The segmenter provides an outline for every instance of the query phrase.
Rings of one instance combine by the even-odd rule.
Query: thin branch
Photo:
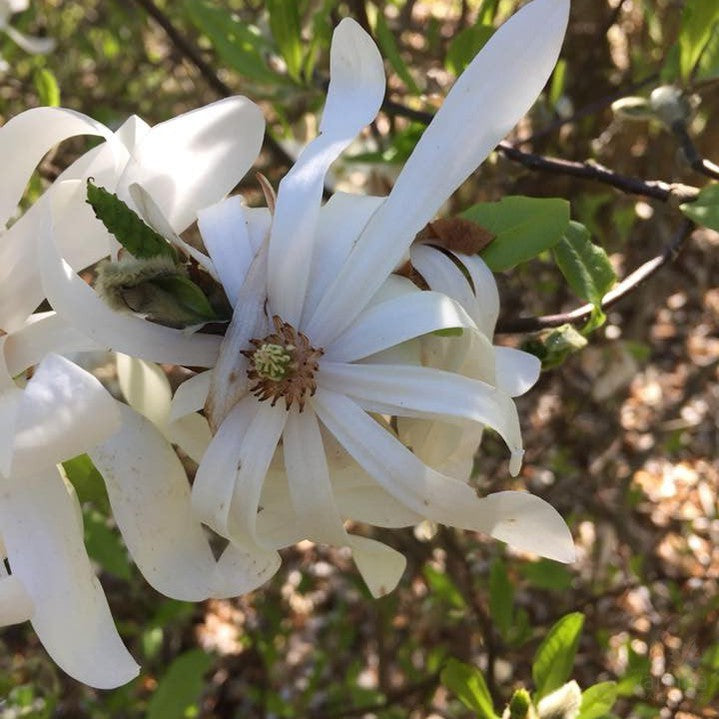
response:
[[[691,167],[697,172],[715,180],[719,180],[719,166],[701,156],[696,146],[687,129],[686,125],[683,121],[672,124],[671,129],[677,139],[686,158]]]
[[[601,306],[603,310],[608,309],[634,291],[650,277],[656,273],[660,268],[676,259],[684,243],[691,234],[695,226],[690,220],[684,220],[670,243],[664,248],[662,252],[636,269],[604,296]],[[593,309],[592,304],[587,304],[565,313],[535,317],[500,320],[496,329],[497,334],[534,332],[567,324],[575,324],[585,322],[591,316]]]

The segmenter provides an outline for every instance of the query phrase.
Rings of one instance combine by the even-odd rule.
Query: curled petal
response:
[[[541,372],[541,362],[536,356],[523,351],[508,347],[495,347],[495,359],[496,385],[499,389],[513,397],[521,396],[529,390],[538,380]]]
[[[177,389],[172,400],[169,419],[172,422],[177,420],[191,413],[199,411],[204,407],[210,387],[211,371],[209,370],[197,374],[184,381]]]
[[[21,581],[14,575],[0,577],[0,627],[21,623],[30,619],[34,611],[34,607],[32,599],[25,589]]]
[[[165,427],[169,418],[171,395],[171,389],[166,374],[158,365],[119,353],[116,356],[116,362],[119,385],[124,396],[130,406],[148,419],[159,428]]]

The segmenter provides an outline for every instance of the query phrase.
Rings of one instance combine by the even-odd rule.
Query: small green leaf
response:
[[[554,329],[545,331],[538,336],[523,343],[522,349],[535,355],[541,360],[543,369],[548,369],[561,365],[570,354],[584,348],[587,344],[587,339],[570,324],[565,324]]]
[[[601,300],[616,281],[616,276],[604,249],[592,243],[590,233],[584,225],[571,221],[564,236],[553,248],[554,259],[572,289],[579,297],[592,303],[597,309],[601,309]]]
[[[599,683],[586,689],[582,694],[582,700],[579,714],[577,719],[599,719],[607,714],[612,708],[617,699],[617,687],[616,682],[610,681]]]
[[[498,10],[499,0],[483,0],[483,1],[478,14],[478,22],[485,24],[490,24],[494,22]]]
[[[719,231],[719,183],[714,183],[703,188],[694,202],[682,204],[680,208],[685,215],[695,222],[714,230]]]
[[[478,23],[463,30],[455,36],[448,47],[445,59],[445,68],[455,76],[459,76],[484,46],[494,33],[494,27],[490,24],[482,24]]]
[[[110,509],[109,500],[103,478],[92,462],[88,455],[84,454],[75,457],[62,463],[63,469],[67,478],[73,486],[81,505],[90,502],[99,510],[107,515]]]
[[[711,80],[719,77],[719,23],[714,27],[714,31],[701,56],[696,73],[697,80]]]
[[[719,3],[712,0],[687,0],[684,6],[681,28],[679,37],[680,59],[680,70],[682,79],[688,80],[710,39],[715,25],[719,20]]]
[[[56,78],[52,71],[46,68],[39,68],[34,72],[33,80],[38,96],[41,105],[55,107],[60,106],[60,89]]]
[[[300,81],[303,61],[301,38],[301,29],[298,3],[285,0],[267,0],[266,5],[269,13],[270,29],[274,39],[286,63],[289,75],[296,81]]]
[[[456,609],[466,609],[466,604],[461,593],[452,580],[447,574],[436,569],[429,565],[425,565],[423,572],[424,577],[433,594],[437,597]]]
[[[160,288],[172,296],[180,308],[186,311],[188,320],[205,321],[218,319],[212,307],[200,287],[183,275],[175,275],[153,279],[152,284]]]
[[[497,557],[491,564],[489,579],[489,602],[491,619],[506,642],[513,626],[514,609],[513,605],[514,597],[514,588],[509,579],[505,563]]]
[[[89,556],[108,572],[124,580],[130,580],[131,574],[127,552],[118,534],[108,527],[106,518],[97,511],[91,510],[84,513],[84,532],[85,542]]]
[[[477,204],[462,213],[462,217],[476,222],[495,235],[495,240],[479,254],[493,271],[502,271],[529,260],[558,243],[566,231],[570,221],[569,204],[566,200],[558,198],[535,198],[520,196],[508,196],[498,202]]]
[[[176,259],[176,253],[166,239],[146,224],[139,216],[114,194],[101,187],[96,186],[90,178],[87,182],[87,203],[91,205],[97,218],[103,223],[106,228],[129,253],[138,258],[147,258],[161,256]]]
[[[567,680],[571,674],[580,636],[584,622],[584,615],[578,611],[562,617],[551,629],[539,647],[535,655],[532,667],[532,674],[536,692],[535,701],[562,686]]]
[[[192,23],[208,37],[213,47],[223,61],[231,68],[250,80],[263,84],[275,85],[286,81],[282,74],[274,72],[267,66],[264,56],[271,48],[267,41],[256,31],[242,22],[236,14],[224,8],[214,6],[202,0],[185,0],[184,6]]]
[[[702,705],[708,705],[719,693],[719,643],[716,643],[704,652],[700,660],[699,672],[701,679],[700,685],[701,689],[699,699]]]
[[[181,719],[187,715],[188,711],[197,706],[205,685],[204,676],[209,670],[213,663],[212,657],[201,650],[197,649],[182,654],[173,661],[159,683],[149,702],[147,719]]]
[[[441,681],[444,686],[455,694],[466,707],[477,714],[478,719],[497,719],[493,706],[491,695],[482,673],[479,669],[450,658],[441,673]]]
[[[414,80],[408,68],[401,55],[394,36],[388,26],[380,5],[376,18],[375,30],[378,42],[383,54],[389,61],[395,71],[412,95],[419,95],[421,91]]]

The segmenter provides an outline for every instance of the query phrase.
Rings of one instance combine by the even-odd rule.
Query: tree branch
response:
[[[691,167],[697,172],[715,180],[719,180],[719,166],[701,156],[693,140],[690,135],[684,122],[677,122],[672,125],[671,129],[677,139],[686,158]]]
[[[676,259],[685,241],[691,234],[695,226],[690,220],[684,220],[671,241],[660,253],[650,260],[644,263],[626,277],[613,289],[604,296],[601,307],[605,310],[611,307],[636,289],[662,267]],[[560,326],[567,323],[572,324],[585,322],[591,316],[593,309],[592,304],[586,304],[569,312],[537,317],[510,319],[500,320],[495,332],[499,334],[535,332],[541,330]]]

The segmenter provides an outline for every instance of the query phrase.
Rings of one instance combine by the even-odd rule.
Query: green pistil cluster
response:
[[[278,344],[264,343],[253,353],[252,358],[254,368],[259,376],[270,381],[280,381],[286,378],[292,369],[291,365],[293,358],[291,350],[295,348],[290,346],[286,347]]]

